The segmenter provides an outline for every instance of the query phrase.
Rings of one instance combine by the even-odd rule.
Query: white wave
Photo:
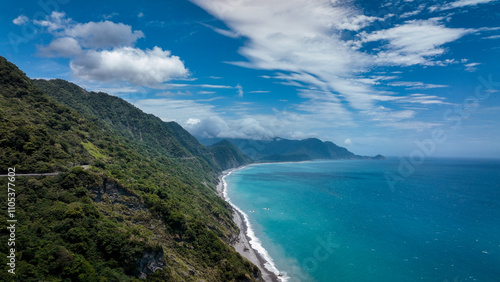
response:
[[[273,273],[277,276],[279,280],[285,282],[289,280],[289,277],[285,276],[279,276],[280,274],[283,275],[283,273],[279,271],[275,265],[273,260],[267,251],[262,245],[259,239],[255,234],[252,228],[249,220],[247,214],[242,211],[239,207],[232,203],[227,193],[227,184],[225,180],[226,177],[236,170],[244,168],[243,166],[242,168],[230,170],[221,178],[222,188],[223,189],[222,193],[225,200],[236,210],[243,215],[244,221],[245,226],[246,224],[246,235],[250,238],[249,242],[252,248],[265,260],[264,267],[269,271]]]

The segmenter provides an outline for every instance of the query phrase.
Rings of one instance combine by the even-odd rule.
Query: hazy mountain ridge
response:
[[[386,159],[380,155],[373,157],[362,156],[356,155],[345,148],[338,146],[332,142],[328,141],[324,142],[316,138],[311,138],[300,140],[291,140],[280,138],[274,138],[270,140],[233,139],[227,139],[220,138],[206,139],[200,138],[201,142],[207,145],[217,142],[222,139],[227,140],[234,144],[242,152],[257,162],[275,162],[302,161],[328,159],[334,160],[339,159]]]
[[[145,276],[149,281],[203,281],[260,280],[258,268],[241,257],[229,244],[237,235],[237,228],[233,222],[230,206],[213,192],[221,168],[197,155],[194,137],[179,142],[175,134],[169,134],[168,148],[160,148],[150,130],[158,125],[153,118],[144,118],[145,114],[114,98],[121,107],[101,108],[109,111],[107,119],[99,119],[100,111],[83,103],[76,103],[73,109],[58,102],[43,92],[13,64],[0,56],[0,170],[6,172],[8,167],[15,167],[17,172],[61,172],[56,176],[16,177],[16,217],[22,224],[16,234],[16,277],[6,271],[7,243],[0,247],[0,261],[5,268],[0,274],[1,281],[38,280],[107,281],[133,281]],[[74,87],[76,94],[104,98]],[[128,114],[124,120],[127,127],[115,117]],[[0,185],[6,187],[7,177],[1,177]],[[2,213],[0,219],[5,224],[7,215]],[[148,144],[140,143],[142,133],[142,141],[149,137]],[[200,144],[200,150],[210,150]],[[82,164],[89,165],[87,169],[81,168]],[[4,188],[1,197],[7,196]],[[189,149],[190,141],[194,147]]]

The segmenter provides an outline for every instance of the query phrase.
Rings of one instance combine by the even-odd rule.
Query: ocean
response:
[[[233,172],[225,178],[227,185],[226,194],[232,204],[245,213],[250,223],[252,236],[270,262],[287,281],[474,281],[500,281],[500,160],[442,159],[427,159],[408,173],[400,174],[397,169],[401,167],[401,160],[396,158],[385,160],[345,160],[251,165]],[[395,182],[388,181],[387,175],[399,176]]]

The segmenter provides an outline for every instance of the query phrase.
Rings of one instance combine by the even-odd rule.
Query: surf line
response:
[[[222,177],[220,183],[222,190],[222,195],[223,199],[231,205],[243,218],[242,224],[246,227],[246,233],[245,235],[249,238],[248,242],[250,246],[265,262],[263,265],[266,270],[276,275],[279,280],[284,282],[288,281],[289,277],[280,272],[275,265],[273,260],[267,251],[262,245],[259,239],[255,234],[251,226],[250,222],[246,213],[241,210],[238,206],[233,203],[227,194],[228,186],[225,178],[233,172],[248,167],[244,166],[239,168],[229,170],[224,172]]]

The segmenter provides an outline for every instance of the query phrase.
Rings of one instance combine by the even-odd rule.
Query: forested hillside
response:
[[[120,98],[101,92],[88,92],[76,85],[60,79],[54,80],[33,80],[34,84],[54,99],[76,110],[82,115],[102,121],[112,130],[123,137],[141,146],[151,157],[162,156],[168,156],[172,158],[185,159],[196,157],[201,170],[219,169],[218,164],[226,161],[214,159],[212,151],[203,145],[187,131],[175,122],[164,122],[157,117],[143,112],[129,103]],[[242,163],[235,166],[244,165]]]
[[[173,126],[165,125],[165,132],[155,132],[159,121],[154,117],[132,109],[129,104],[117,98],[99,93],[88,93],[75,85],[65,84],[67,93],[78,91],[84,97],[91,95],[92,99],[75,100],[68,108],[69,102],[59,103],[44,92],[62,87],[40,82],[34,83],[12,64],[0,56],[0,174],[6,174],[9,167],[15,168],[17,174],[25,172],[59,172],[57,176],[15,177],[17,230],[16,235],[16,276],[7,272],[7,234],[2,234],[0,261],[4,269],[0,274],[0,281],[128,281],[144,278],[153,281],[222,281],[259,280],[259,269],[241,257],[229,244],[237,235],[237,227],[233,224],[229,205],[217,196],[213,191],[220,168],[204,146],[187,137],[187,133]],[[6,213],[0,213],[1,230],[6,230]],[[7,188],[7,177],[0,177],[0,185]],[[1,199],[6,199],[6,189],[2,189]],[[66,98],[61,91],[61,101]]]

